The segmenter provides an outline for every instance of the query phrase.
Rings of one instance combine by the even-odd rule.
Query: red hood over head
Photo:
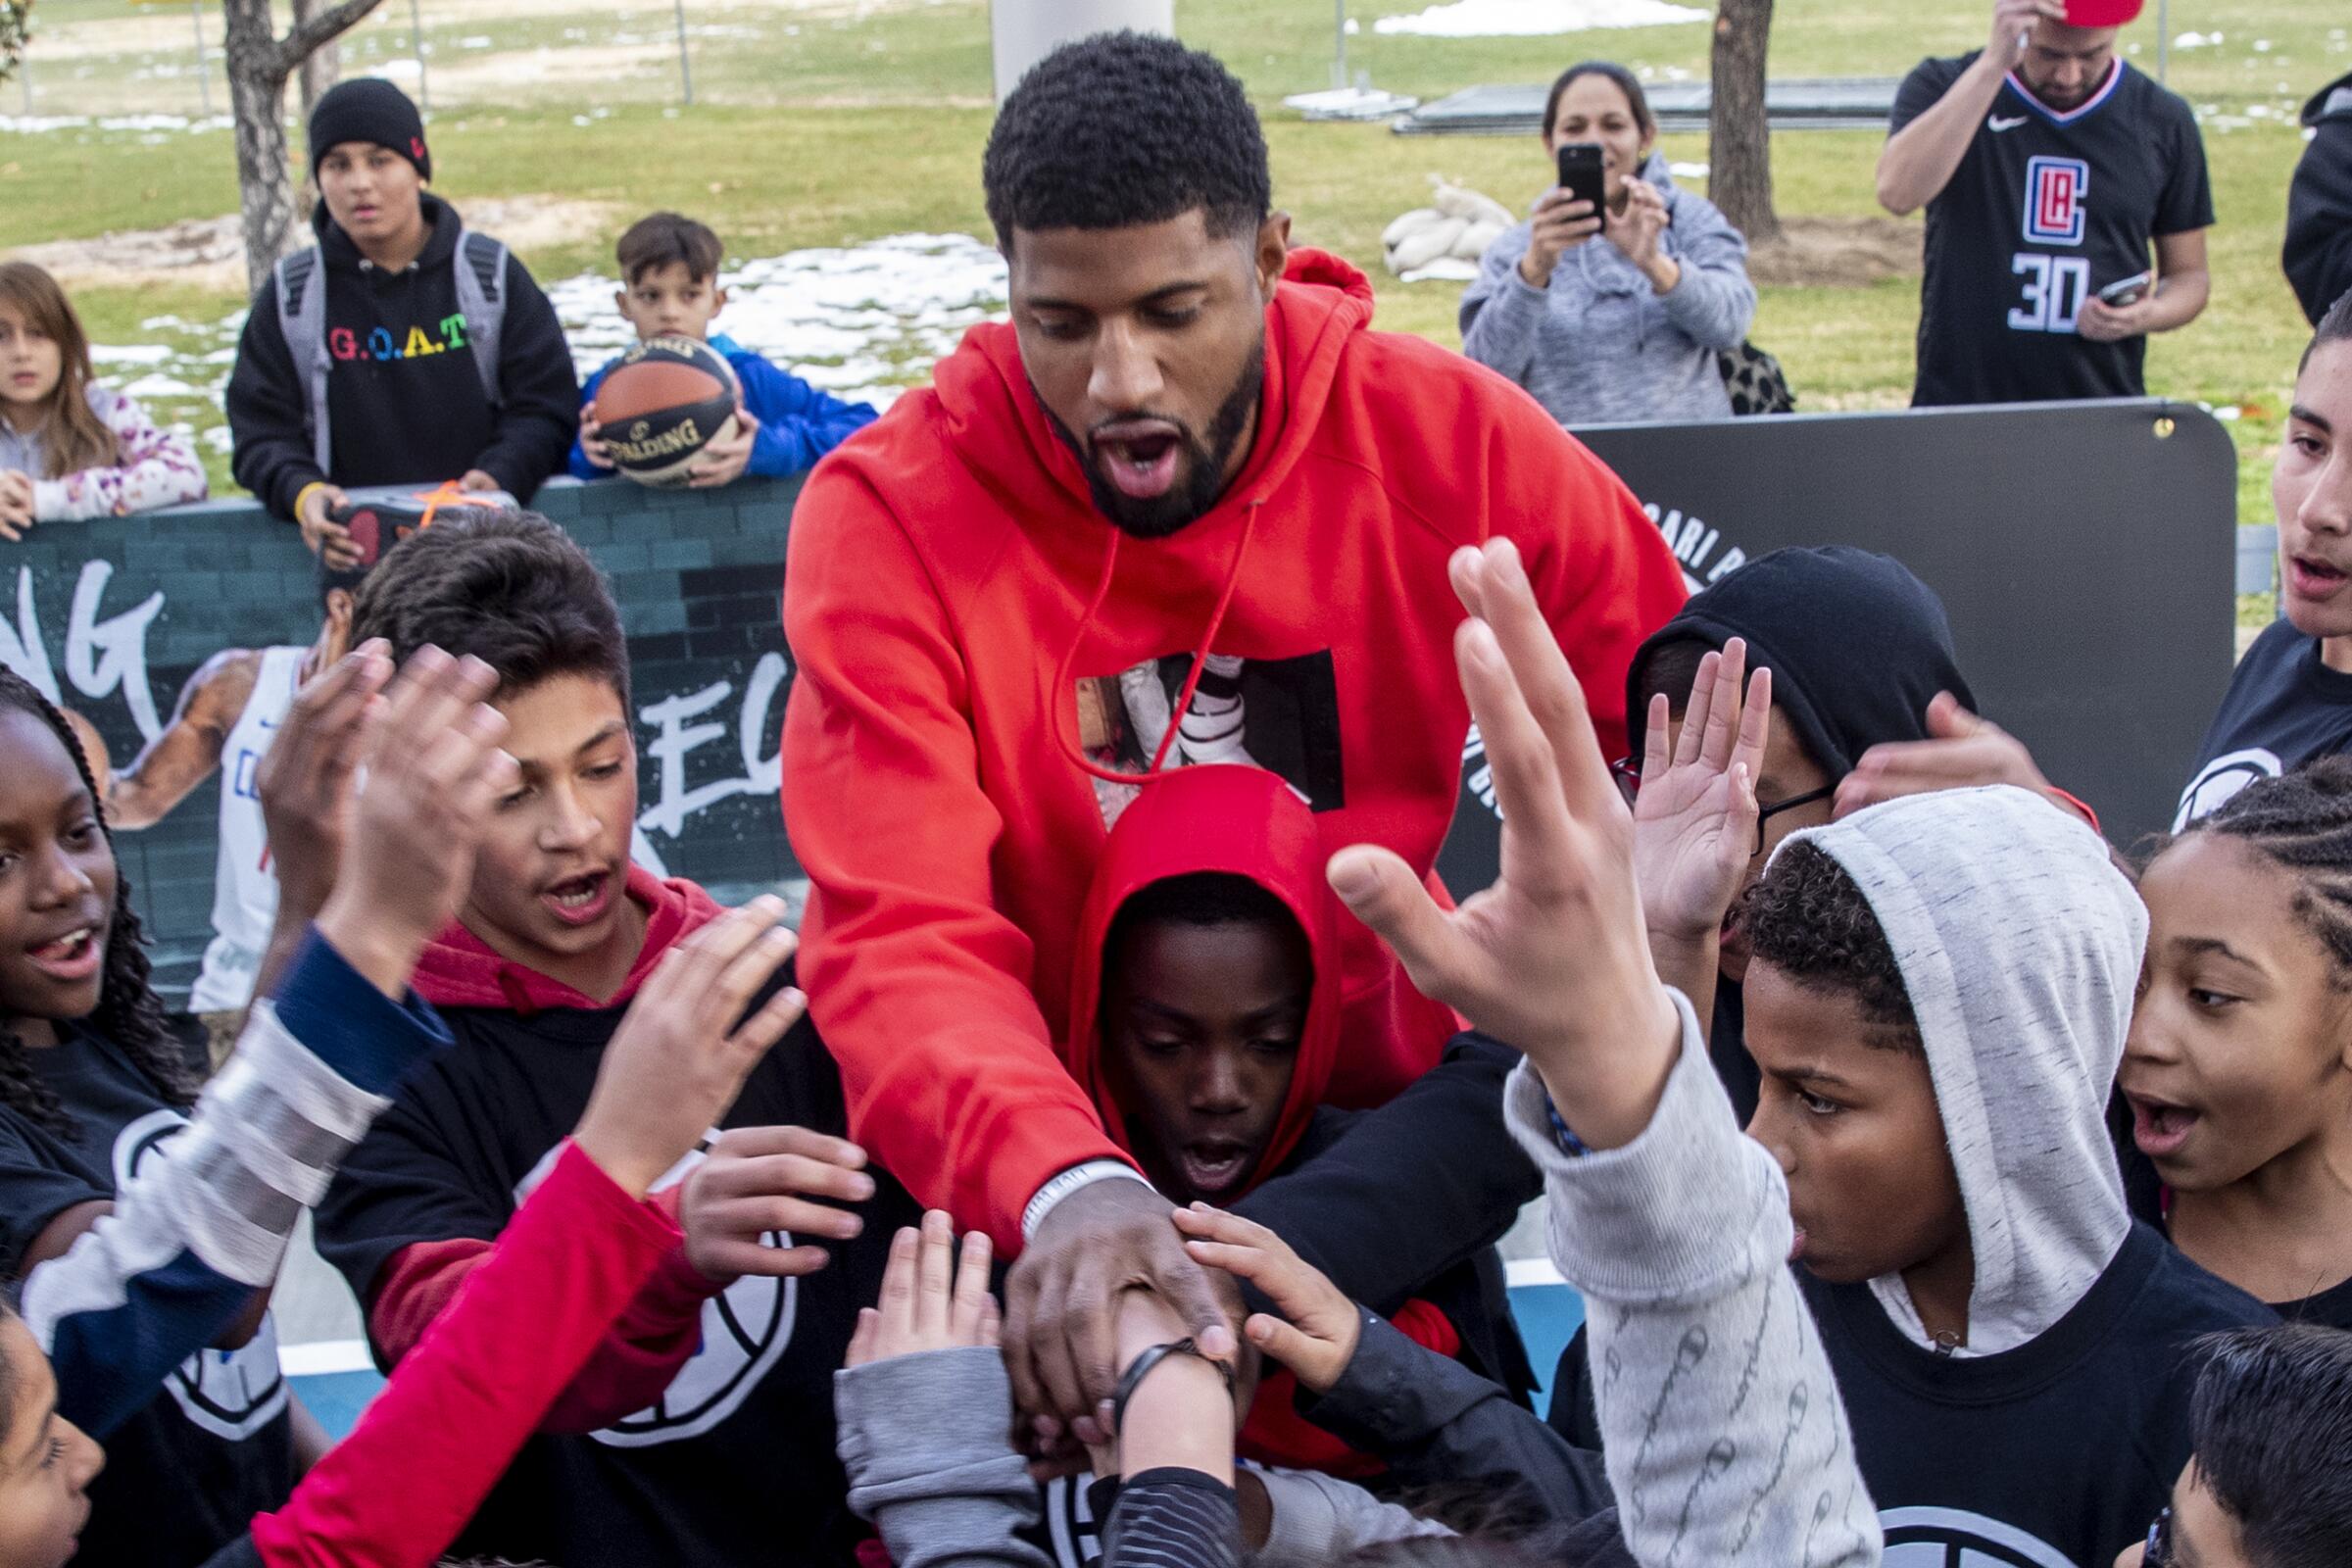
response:
[[[1071,1021],[1062,1055],[1070,1071],[1095,1103],[1112,1140],[1129,1148],[1123,1108],[1115,1102],[1102,1069],[1100,1010],[1105,941],[1120,906],[1152,883],[1195,873],[1226,873],[1246,877],[1284,903],[1307,937],[1314,972],[1307,1016],[1289,1092],[1270,1141],[1251,1173],[1252,1186],[1279,1166],[1296,1147],[1322,1099],[1337,1059],[1342,975],[1333,901],[1323,878],[1324,856],[1312,812],[1281,777],[1264,769],[1232,765],[1200,765],[1170,770],[1126,808],[1105,843],[1083,912],[1073,963]]]

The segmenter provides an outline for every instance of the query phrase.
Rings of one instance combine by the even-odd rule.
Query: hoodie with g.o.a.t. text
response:
[[[1832,856],[1866,897],[1897,960],[1922,1042],[1965,1211],[1975,1266],[1965,1347],[1938,1346],[1925,1331],[1899,1274],[1844,1286],[1803,1279],[1847,1407],[1863,1475],[1882,1512],[1888,1551],[1933,1544],[1954,1560],[2048,1565],[2105,1563],[2147,1531],[2190,1454],[2189,1399],[2197,1369],[2190,1342],[2209,1331],[2273,1320],[2266,1306],[2194,1265],[2129,1214],[2103,1113],[2123,1050],[2146,935],[2146,912],[2100,837],[2032,793],[2006,786],[1908,797],[1794,836]]]
[[[1542,611],[1585,682],[1601,747],[1622,745],[1622,672],[1635,646],[1686,597],[1680,567],[1629,490],[1515,386],[1424,340],[1370,330],[1371,288],[1343,261],[1297,250],[1264,314],[1263,380],[1251,452],[1215,506],[1169,537],[1128,538],[1094,506],[1087,476],[1031,386],[1011,325],[976,326],[922,389],[834,450],[802,492],[790,543],[784,618],[798,666],[783,735],[783,804],[794,846],[812,882],[802,961],[814,1018],[842,1066],[856,1137],[918,1196],[1017,1250],[1031,1200],[1057,1172],[1123,1155],[1058,1056],[1070,993],[1073,922],[1121,797],[1092,771],[1142,772],[1179,719],[1215,757],[1272,767],[1307,795],[1324,850],[1376,842],[1429,876],[1459,799],[1468,712],[1452,652],[1462,611],[1446,578],[1452,552],[1499,536],[1517,543]],[[1343,1029],[1329,1093],[1339,1104],[1378,1105],[1437,1061],[1457,1024],[1416,992],[1367,929],[1342,931]],[[1221,655],[1200,685],[1201,709],[1180,703],[1188,663]]]
[[[456,281],[462,221],[452,206],[427,192],[420,197],[430,235],[412,265],[395,271],[373,266],[319,203],[313,218],[320,261],[314,286],[323,286],[329,465],[322,473],[308,426],[308,388],[280,324],[275,272],[257,289],[223,400],[234,442],[232,467],[236,480],[278,515],[292,517],[301,489],[317,480],[349,487],[454,481],[470,469],[484,470],[507,492],[525,501],[563,466],[577,424],[579,398],[575,368],[553,308],[517,256],[507,254],[494,289],[502,300],[495,399],[486,393]]]

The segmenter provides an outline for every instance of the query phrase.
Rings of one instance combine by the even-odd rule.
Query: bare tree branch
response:
[[[277,44],[288,75],[315,50],[337,37],[363,19],[379,4],[381,0],[342,0],[337,4],[295,24]]]

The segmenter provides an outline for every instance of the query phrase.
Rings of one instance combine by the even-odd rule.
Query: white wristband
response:
[[[1101,1180],[1122,1178],[1150,1185],[1146,1178],[1131,1166],[1119,1160],[1103,1158],[1084,1162],[1061,1171],[1040,1188],[1024,1208],[1020,1225],[1024,1242],[1031,1241],[1054,1206],[1072,1194]]]

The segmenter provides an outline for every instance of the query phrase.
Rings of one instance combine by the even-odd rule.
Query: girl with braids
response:
[[[68,1249],[111,1210],[116,1192],[184,1125],[195,1088],[149,983],[149,962],[89,768],[63,715],[20,675],[0,672],[0,1280],[19,1281]],[[99,1509],[82,1543],[84,1563],[136,1562],[148,1568],[199,1563],[260,1512],[282,1504],[294,1480],[291,1422],[265,1291],[213,1349],[185,1361],[156,1397],[111,1437],[112,1468],[92,1489]]]
[[[2133,1112],[2133,1141],[2163,1183],[2147,1205],[2190,1259],[2275,1305],[2282,1317],[2352,1329],[2352,758],[2332,757],[2247,787],[2166,845],[2148,865],[2140,886],[2152,919],[2145,966],[2119,1084]]]

